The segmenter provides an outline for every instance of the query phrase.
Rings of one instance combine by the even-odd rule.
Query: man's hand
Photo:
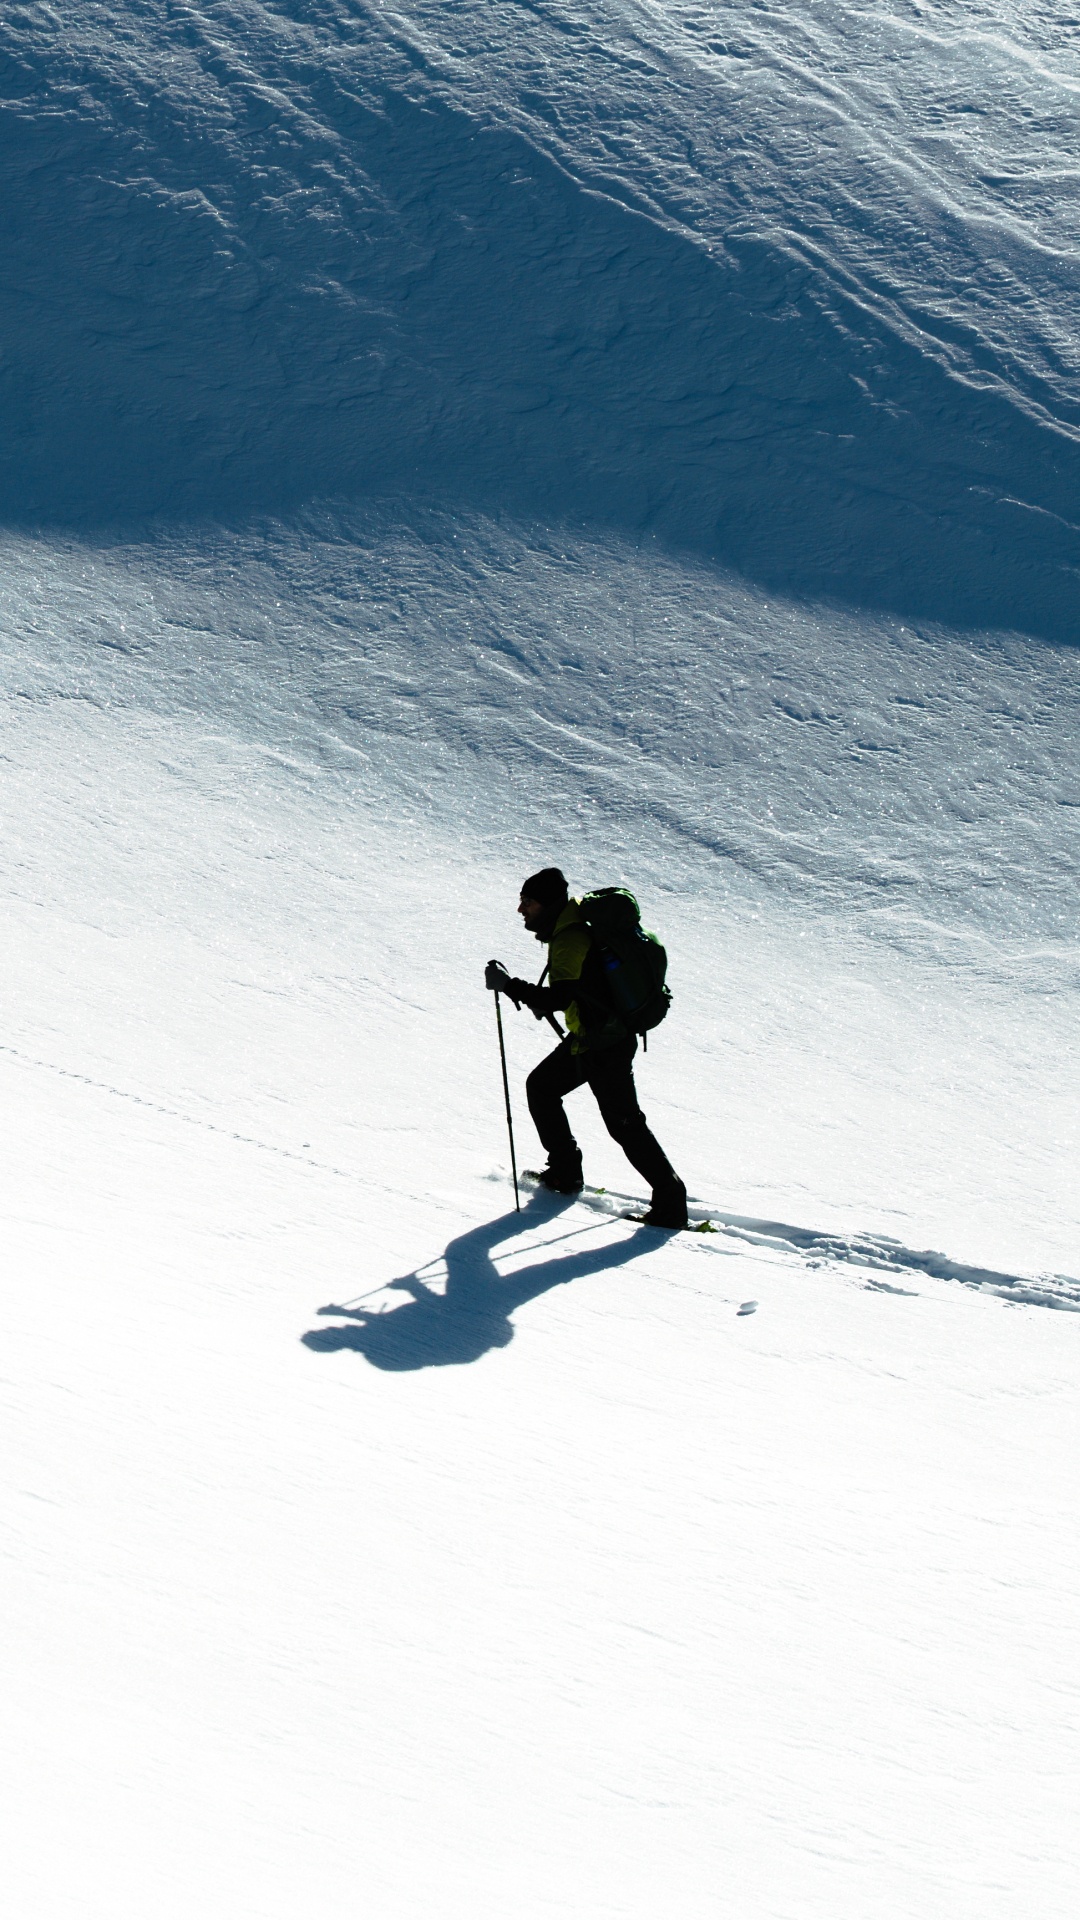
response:
[[[488,990],[504,994],[513,1001],[515,1007],[520,1008],[520,1001],[516,990],[519,983],[510,977],[503,964],[495,960],[490,960],[485,969],[485,984]]]

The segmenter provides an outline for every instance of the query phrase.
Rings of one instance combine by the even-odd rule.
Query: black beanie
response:
[[[521,886],[521,897],[534,900],[549,910],[563,907],[568,901],[568,884],[561,870],[550,866],[529,877]]]

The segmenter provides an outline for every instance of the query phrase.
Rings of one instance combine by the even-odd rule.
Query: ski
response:
[[[561,1194],[545,1186],[538,1169],[524,1169],[520,1176],[522,1184],[530,1186],[539,1193],[549,1192],[556,1198],[572,1199],[595,1206],[614,1217],[638,1224],[649,1225],[646,1216],[647,1209],[639,1203],[635,1204],[631,1196],[601,1187],[586,1184],[572,1193]],[[672,1228],[657,1228],[654,1230],[667,1232],[688,1231],[701,1234],[718,1232],[710,1218],[699,1221],[691,1221],[686,1229]]]
[[[685,1227],[662,1226],[650,1221],[645,1212],[631,1210],[620,1213],[618,1217],[624,1220],[651,1227],[655,1231],[668,1233],[683,1232],[690,1232],[698,1234],[712,1234],[718,1231],[711,1221],[707,1219],[699,1222],[689,1221]]]
[[[551,1193],[554,1197],[573,1198],[609,1198],[606,1189],[583,1185],[579,1188],[565,1191],[549,1187],[543,1179],[540,1170],[524,1169],[520,1177],[523,1184],[528,1183],[541,1192]]]

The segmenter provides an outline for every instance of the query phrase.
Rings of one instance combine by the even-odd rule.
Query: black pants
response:
[[[527,1079],[528,1104],[541,1141],[552,1163],[571,1160],[580,1153],[562,1104],[565,1095],[587,1083],[591,1087],[607,1129],[635,1168],[655,1191],[678,1178],[649,1128],[638,1103],[632,1065],[638,1044],[634,1035],[607,1048],[575,1054],[568,1038],[538,1065]]]

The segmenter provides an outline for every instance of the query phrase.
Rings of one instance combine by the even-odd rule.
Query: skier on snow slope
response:
[[[487,987],[530,1009],[540,1018],[563,1013],[568,1031],[557,1047],[527,1077],[528,1106],[549,1160],[539,1179],[550,1190],[571,1195],[583,1190],[582,1157],[562,1104],[566,1094],[588,1083],[608,1131],[651,1188],[651,1205],[644,1218],[647,1225],[675,1229],[687,1227],[687,1191],[649,1128],[638,1103],[633,1073],[637,1036],[617,1014],[606,991],[599,952],[578,900],[570,899],[566,879],[558,868],[546,868],[525,880],[518,909],[526,928],[549,950],[546,986],[513,977],[496,961],[489,962],[484,976]]]

